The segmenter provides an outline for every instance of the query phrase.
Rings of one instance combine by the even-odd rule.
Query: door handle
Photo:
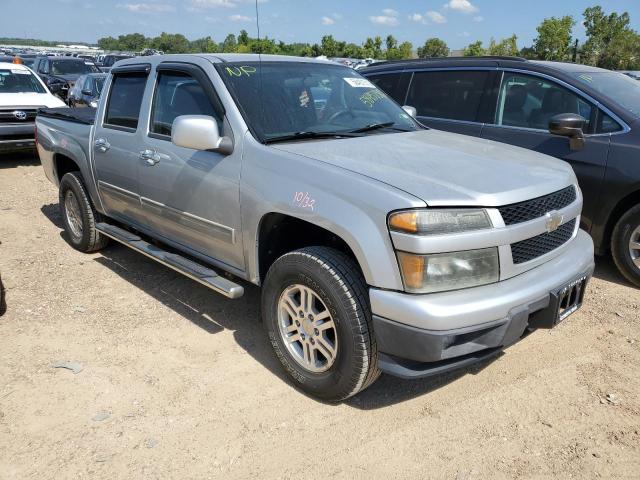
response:
[[[98,138],[94,143],[95,148],[99,151],[103,153],[104,153],[109,150],[111,146],[108,141],[104,138]]]
[[[160,162],[160,156],[158,153],[153,150],[148,149],[140,152],[140,158],[145,161],[147,165],[152,166],[153,166]]]

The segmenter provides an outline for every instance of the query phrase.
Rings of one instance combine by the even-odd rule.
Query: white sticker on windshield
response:
[[[16,69],[12,69],[11,72],[14,74],[30,75],[30,72],[27,70]]]
[[[362,78],[347,77],[343,79],[350,85],[350,86],[358,88],[376,88],[374,84],[372,84],[369,80]]]

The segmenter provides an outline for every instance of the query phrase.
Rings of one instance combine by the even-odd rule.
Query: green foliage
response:
[[[447,45],[443,40],[436,38],[430,38],[425,41],[423,46],[418,48],[417,52],[418,58],[441,57],[447,57],[450,51]]]
[[[535,51],[537,58],[545,60],[565,61],[570,59],[572,38],[571,34],[573,26],[575,22],[572,16],[565,16],[561,18],[552,17],[545,19],[537,28],[538,36],[534,41],[533,48]]]
[[[463,54],[465,56],[482,56],[486,54],[486,50],[483,47],[483,42],[479,40],[470,44],[464,49]]]
[[[514,33],[512,36],[501,40],[500,42],[496,42],[496,40],[492,38],[489,46],[487,50],[487,55],[500,56],[519,56],[519,50],[517,46],[517,37]]]
[[[640,40],[638,34],[629,27],[630,23],[629,13],[625,12],[619,15],[615,11],[606,16],[601,6],[588,7],[583,14],[587,40],[582,49],[581,56],[582,62],[604,68],[617,69],[634,69],[640,67]]]

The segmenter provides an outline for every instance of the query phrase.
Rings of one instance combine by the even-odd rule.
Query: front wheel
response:
[[[620,272],[631,282],[640,288],[640,205],[637,205],[624,213],[617,223],[612,234],[611,249],[613,258]]]
[[[341,401],[357,393],[372,384],[379,376],[377,365],[377,349],[371,323],[371,316],[366,285],[358,267],[348,256],[336,250],[324,247],[308,247],[284,255],[275,261],[267,273],[262,294],[263,322],[273,349],[288,374],[301,389],[319,398],[330,401]]]

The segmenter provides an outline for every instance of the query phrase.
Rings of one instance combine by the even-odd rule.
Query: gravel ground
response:
[[[607,259],[599,259],[583,308],[554,330],[534,332],[493,362],[441,379],[408,382],[386,376],[360,395],[340,405],[323,404],[297,391],[284,377],[259,325],[259,290],[247,284],[244,298],[230,301],[124,247],[112,244],[100,253],[88,255],[73,250],[63,238],[55,188],[45,178],[38,161],[29,155],[6,155],[0,158],[0,271],[7,288],[8,311],[0,320],[0,479],[125,478],[363,478],[439,478],[448,479],[529,478],[640,478],[640,291],[626,283]],[[80,372],[53,367],[60,362],[76,362]]]

